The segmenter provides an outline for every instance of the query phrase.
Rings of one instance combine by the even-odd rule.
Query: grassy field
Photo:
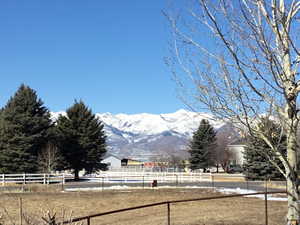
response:
[[[26,215],[37,218],[46,211],[56,212],[58,217],[62,216],[63,211],[68,215],[72,214],[74,217],[85,216],[91,214],[135,206],[151,203],[170,200],[186,199],[222,195],[209,189],[156,189],[152,190],[127,190],[96,192],[74,192],[68,193],[54,192],[10,193],[4,193],[0,194],[1,209],[3,221],[10,225],[14,221],[17,225],[19,222],[20,198],[22,199],[23,211]],[[214,200],[198,202],[180,203],[171,205],[171,225],[253,225],[264,224],[264,201],[256,198],[232,198],[230,199]],[[104,216],[96,219],[91,219],[91,224],[107,225],[111,224],[126,225],[167,225],[167,210],[166,206],[157,206],[151,208],[143,209],[111,215]],[[269,225],[275,225],[284,224],[284,218],[286,211],[286,202],[269,201]]]

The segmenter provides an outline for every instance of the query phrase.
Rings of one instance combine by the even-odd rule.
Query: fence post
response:
[[[215,184],[214,186],[214,176],[211,174],[212,187],[214,188]]]
[[[46,182],[46,174],[44,172],[43,177],[43,183],[45,186]]]
[[[24,224],[23,223],[23,217],[22,206],[23,208],[22,203],[22,198],[19,198],[19,204],[20,210],[19,208],[20,212],[19,210],[20,216],[20,225]]]
[[[27,184],[26,183],[26,173],[24,173],[23,176],[23,185]]]
[[[268,203],[267,196],[267,192],[265,192],[265,225],[268,225]]]
[[[145,186],[145,180],[143,175],[143,190]]]
[[[65,181],[64,172],[62,175],[61,188],[63,192],[64,190],[64,185]]]
[[[5,184],[5,174],[2,174],[2,186],[6,185]]]
[[[268,208],[267,195],[268,189],[267,178],[265,181],[265,225],[268,225]]]
[[[102,177],[102,192],[104,189],[104,177]]]
[[[87,225],[90,225],[90,217],[87,217]]]
[[[170,202],[167,202],[168,214],[168,225],[172,224],[170,222]]]

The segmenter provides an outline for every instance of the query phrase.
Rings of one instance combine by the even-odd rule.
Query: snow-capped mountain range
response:
[[[210,123],[217,130],[224,126],[223,122],[215,119],[212,115],[205,113],[197,113],[181,109],[173,113],[163,114],[149,114],[145,113],[129,115],[130,114],[118,114],[114,115],[110,113],[97,113],[96,115],[104,124],[106,134],[108,138],[108,146],[109,152],[120,157],[147,158],[159,155],[172,154],[184,156],[187,155],[186,148],[188,141],[192,136],[193,132],[197,129],[202,119],[207,119]],[[63,112],[52,113],[53,119],[57,118],[59,114],[66,114]]]

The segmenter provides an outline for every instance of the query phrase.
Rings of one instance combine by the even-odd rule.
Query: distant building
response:
[[[141,161],[133,159],[129,159],[125,158],[121,160],[121,165],[125,167],[141,167],[145,164]]]
[[[144,165],[146,168],[152,168],[157,166],[157,163],[155,162],[145,162]]]
[[[244,153],[246,145],[244,140],[239,140],[227,146],[230,153],[230,164],[235,165],[243,165],[244,159]]]
[[[109,170],[114,169],[120,169],[122,165],[121,163],[121,159],[116,156],[109,154],[102,160],[102,163],[105,163],[107,166]]]

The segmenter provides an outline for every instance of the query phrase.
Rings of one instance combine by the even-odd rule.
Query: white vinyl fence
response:
[[[23,173],[25,174],[0,174],[0,184],[1,182],[3,187],[6,184],[20,184],[39,183],[43,184],[58,183],[63,183],[64,185],[66,178],[64,174],[29,174]]]
[[[160,183],[177,183],[208,182],[213,182],[217,180],[221,177],[221,179],[234,179],[238,178],[241,179],[245,177],[241,174],[219,174],[196,172],[134,172],[120,172],[106,171],[93,176],[84,176],[80,178],[82,179],[95,182],[110,183],[151,183],[155,180]],[[38,183],[42,184],[61,183],[64,185],[67,179],[73,178],[73,176],[69,174],[37,174],[28,174],[25,173],[21,174],[0,174],[0,182],[3,186],[7,184],[25,184]]]
[[[180,182],[178,183],[190,182],[211,181],[213,176],[209,173],[196,173],[174,172],[118,172],[106,171],[90,179],[102,179],[105,183],[122,182],[126,183],[135,182],[143,182],[148,183],[154,181],[152,180],[157,180],[157,181],[162,183],[167,182]]]

